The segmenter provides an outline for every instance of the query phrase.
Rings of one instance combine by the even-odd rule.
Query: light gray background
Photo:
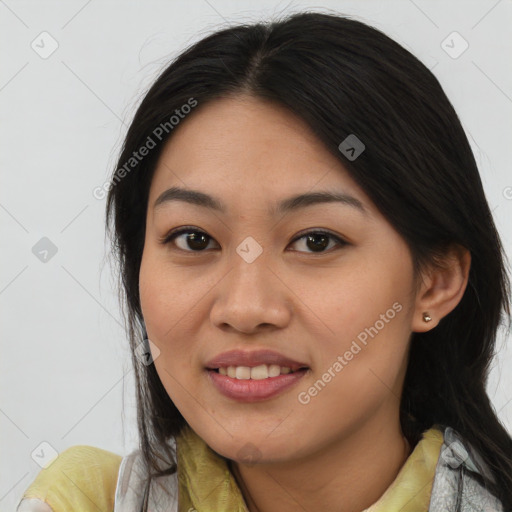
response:
[[[423,0],[300,2],[263,1],[258,3],[220,0],[160,1],[87,1],[47,2],[0,0],[0,49],[1,159],[0,219],[2,231],[2,257],[0,269],[0,298],[2,334],[0,425],[0,510],[13,510],[23,491],[41,469],[30,456],[45,441],[59,452],[76,444],[92,445],[123,455],[137,447],[132,369],[110,268],[105,262],[106,247],[103,227],[105,201],[93,198],[92,189],[104,183],[113,167],[124,134],[143,93],[170,59],[192,42],[231,21],[251,21],[307,7],[333,9],[374,25],[408,48],[428,66],[439,79],[459,115],[475,151],[487,196],[508,252],[511,256],[512,180],[511,170],[512,106],[511,38],[512,8],[511,0],[451,1],[427,1]],[[502,335],[487,391],[501,420],[512,433],[512,347]],[[469,48],[456,59],[447,54],[440,44],[455,30],[469,43]],[[48,237],[59,251],[44,264],[31,250],[42,237]],[[50,48],[49,36],[39,36],[46,30],[58,43],[57,51],[44,60],[30,45]],[[462,42],[457,40],[449,45],[460,51]]]

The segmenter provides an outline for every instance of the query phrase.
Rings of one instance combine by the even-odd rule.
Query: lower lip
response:
[[[218,391],[229,398],[239,401],[246,402],[253,402],[265,400],[273,397],[288,389],[299,381],[306,373],[309,369],[303,369],[295,372],[259,380],[247,379],[235,379],[221,374],[213,370],[207,370],[208,375]]]

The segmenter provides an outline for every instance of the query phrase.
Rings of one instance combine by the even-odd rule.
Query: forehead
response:
[[[351,178],[340,161],[329,152],[304,121],[276,103],[245,96],[241,97],[219,99],[197,107],[175,130],[163,149],[154,174],[150,194],[150,204],[166,189],[173,186],[185,187],[209,191],[214,195],[227,198],[225,202],[237,201],[241,207],[249,199],[253,203],[258,198],[265,204],[278,198],[320,189],[330,189],[356,196],[367,204],[370,200]]]

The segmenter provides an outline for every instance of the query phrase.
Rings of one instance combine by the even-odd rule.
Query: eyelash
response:
[[[193,226],[184,226],[186,227],[178,228],[168,233],[163,237],[159,239],[160,244],[166,245],[173,241],[177,237],[183,234],[188,233],[188,234],[192,233],[206,235],[211,240],[215,240],[205,232]],[[301,234],[290,242],[292,244],[311,234],[318,234],[325,235],[334,240],[338,243],[338,248],[341,248],[350,244],[346,240],[328,231],[321,229],[313,229]],[[190,250],[186,250],[179,248],[176,249],[186,253],[202,253],[207,251],[205,250],[198,251]],[[307,252],[307,254],[326,254],[332,251],[333,247],[329,250],[317,253],[313,252]],[[296,252],[303,252],[301,251],[293,251]]]

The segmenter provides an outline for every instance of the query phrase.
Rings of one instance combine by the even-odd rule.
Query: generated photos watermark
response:
[[[168,121],[163,122],[158,125],[147,138],[143,145],[139,147],[137,151],[133,151],[132,156],[119,168],[115,172],[111,180],[104,182],[103,185],[95,187],[92,192],[94,198],[100,200],[104,199],[110,189],[116,185],[134,168],[157,146],[157,141],[161,142],[165,136],[169,134],[192,110],[198,104],[197,100],[191,97],[186,103],[174,111],[175,115],[171,115]]]
[[[357,335],[357,339],[353,340],[349,350],[345,351],[343,355],[338,355],[336,359],[333,363],[321,377],[310,387],[305,391],[301,391],[298,395],[298,400],[302,405],[306,405],[310,403],[311,399],[318,395],[332,379],[344,369],[349,363],[363,348],[367,346],[368,341],[368,337],[374,338],[403,308],[399,302],[395,302],[384,314],[381,314],[379,319],[371,326],[366,328]]]

